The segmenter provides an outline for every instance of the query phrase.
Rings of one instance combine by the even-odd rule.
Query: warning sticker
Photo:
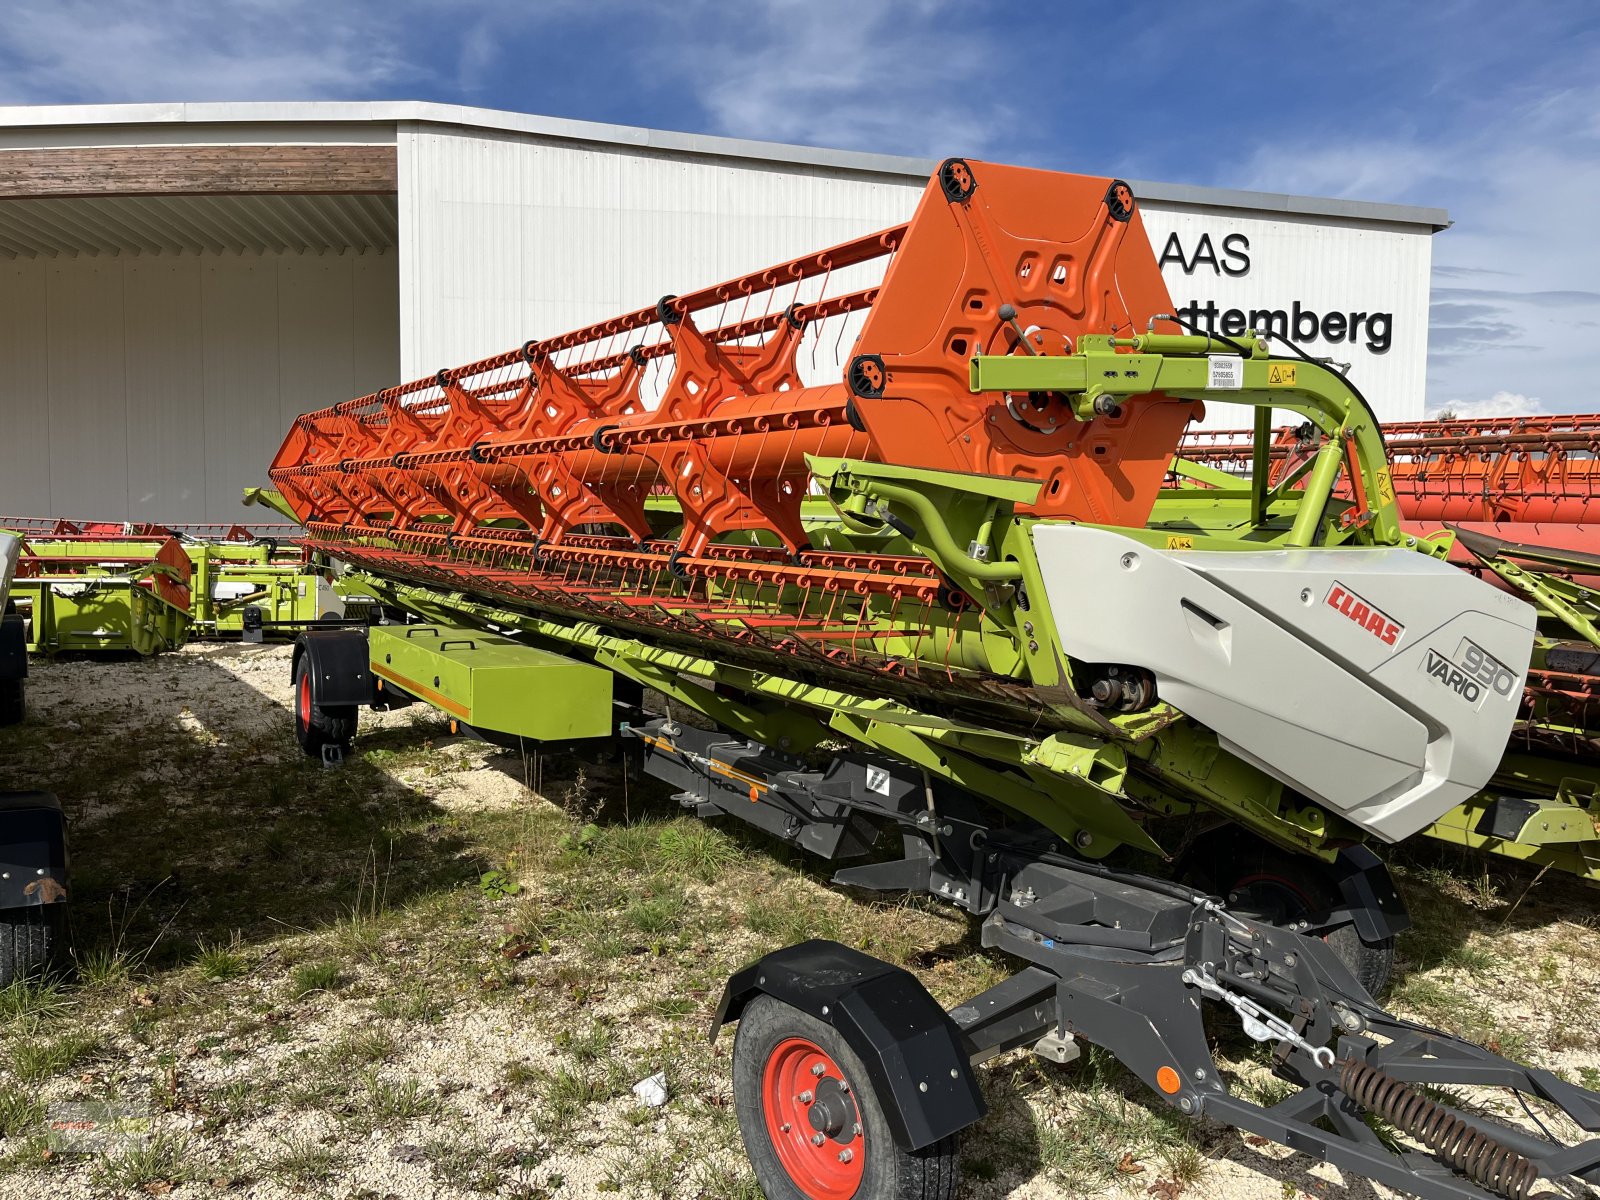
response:
[[[1236,355],[1209,355],[1208,388],[1222,390],[1241,390],[1243,385],[1243,359]]]
[[[1269,385],[1284,386],[1292,386],[1296,384],[1297,374],[1297,364],[1285,363],[1273,363],[1269,365],[1268,381]]]
[[[865,773],[865,782],[867,790],[886,796],[890,795],[892,777],[886,769],[872,765],[867,765]]]
[[[1376,489],[1381,502],[1386,505],[1395,502],[1395,494],[1390,473],[1387,469],[1380,469],[1376,475]]]
[[[1166,541],[1166,550],[1194,550],[1194,537],[1189,535],[1168,535]]]

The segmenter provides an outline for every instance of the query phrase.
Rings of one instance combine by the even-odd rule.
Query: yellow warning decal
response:
[[[1166,544],[1166,550],[1194,550],[1194,537],[1187,535],[1167,535]]]
[[[1269,365],[1268,384],[1279,386],[1292,386],[1296,384],[1297,372],[1297,364],[1285,363],[1273,363]]]
[[[1380,469],[1376,475],[1376,489],[1381,502],[1386,505],[1394,503],[1395,499],[1395,494],[1390,473],[1387,469]]]

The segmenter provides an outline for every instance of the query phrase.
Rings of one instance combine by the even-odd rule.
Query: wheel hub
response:
[[[815,1098],[808,1108],[807,1119],[811,1128],[842,1145],[849,1145],[856,1137],[856,1123],[859,1119],[855,1103],[841,1079],[825,1077],[815,1087]]]

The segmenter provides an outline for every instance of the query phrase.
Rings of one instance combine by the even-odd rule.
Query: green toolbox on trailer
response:
[[[426,701],[459,723],[482,734],[553,742],[612,735],[612,672],[574,659],[539,649],[498,634],[440,625],[373,626],[368,637],[373,686],[379,697],[410,696]],[[556,703],[529,704],[529,696],[548,697]]]

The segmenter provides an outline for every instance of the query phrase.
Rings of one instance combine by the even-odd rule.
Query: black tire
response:
[[[1342,901],[1339,886],[1326,864],[1313,858],[1295,855],[1253,838],[1229,832],[1202,838],[1185,856],[1184,881],[1224,899],[1232,910],[1282,926],[1337,906]],[[1328,933],[1323,939],[1374,999],[1383,996],[1393,972],[1395,945],[1393,936],[1373,942],[1364,940],[1353,925],[1344,925]]]
[[[60,950],[61,932],[64,921],[64,904],[54,904],[0,910],[0,988],[45,974],[55,963]]]
[[[860,1059],[833,1027],[769,996],[758,996],[745,1007],[739,1022],[733,1050],[734,1105],[745,1147],[762,1193],[770,1200],[952,1200],[957,1192],[959,1135],[953,1135],[919,1151],[905,1151],[894,1142],[879,1098],[872,1090]],[[801,1078],[811,1086],[794,1096],[793,1113],[828,1113],[832,1120],[815,1118],[793,1137],[780,1148],[785,1112],[775,1109],[771,1096],[787,1097],[792,1088],[781,1086],[785,1078]],[[820,1078],[807,1069],[792,1075],[788,1069],[798,1063],[825,1066]],[[825,1127],[823,1146],[813,1149],[811,1142],[818,1119]],[[802,1106],[800,1095],[816,1097]],[[847,1150],[851,1156],[848,1164],[839,1159]]]
[[[358,723],[358,707],[354,705],[324,706],[316,703],[309,654],[302,654],[295,664],[291,705],[297,742],[308,756],[320,758],[325,746],[334,745],[346,749],[353,741]]]
[[[0,728],[21,723],[25,716],[25,679],[0,679]]]

